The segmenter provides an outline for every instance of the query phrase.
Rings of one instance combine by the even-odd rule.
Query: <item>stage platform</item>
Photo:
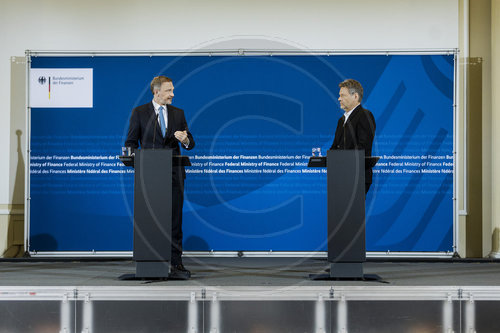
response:
[[[445,261],[370,261],[365,264],[365,273],[380,275],[381,281],[312,281],[307,277],[312,273],[323,273],[329,267],[325,259],[303,258],[185,258],[184,265],[194,273],[189,281],[120,280],[119,275],[135,273],[134,263],[129,260],[92,261],[88,260],[43,261],[11,260],[0,261],[0,332],[390,332],[500,332],[500,262],[487,260],[474,262],[461,260]]]

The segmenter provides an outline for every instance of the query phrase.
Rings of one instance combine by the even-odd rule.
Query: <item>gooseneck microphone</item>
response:
[[[346,122],[343,127],[343,132],[344,130],[343,137],[343,142],[344,140],[343,146],[343,150],[344,150],[348,149],[346,147],[346,128],[345,128],[347,124]]]
[[[154,127],[153,145],[153,151],[155,148],[156,130],[158,122],[158,119],[159,113],[156,113],[156,117],[153,118],[154,124],[155,122]]]

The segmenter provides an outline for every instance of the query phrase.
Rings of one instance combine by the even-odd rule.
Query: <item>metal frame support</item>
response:
[[[338,305],[337,312],[337,332],[341,333],[345,333],[348,332],[348,327],[347,319],[348,311],[346,298],[344,294],[341,294],[340,299],[338,302],[337,307]]]
[[[86,293],[82,308],[82,325],[81,332],[84,333],[92,333],[93,331],[93,304],[91,299],[90,298],[90,293]]]
[[[67,333],[72,332],[71,325],[72,320],[71,319],[71,302],[70,302],[68,293],[64,293],[63,297],[61,301],[60,314],[60,333]]]
[[[210,309],[210,328],[209,332],[212,333],[216,333],[221,332],[220,323],[220,301],[219,303],[217,292],[214,292],[212,296],[211,304]]]
[[[453,302],[451,293],[448,293],[447,298],[443,303],[443,315],[442,313],[443,319],[443,332],[453,332]]]
[[[198,331],[198,303],[196,299],[196,292],[191,292],[190,295],[190,300],[188,306],[188,332],[193,333],[197,333]]]
[[[475,302],[472,293],[470,293],[468,301],[466,298],[465,303],[465,328],[464,332],[471,333],[472,333],[476,332],[475,325]]]
[[[323,294],[319,293],[318,296],[318,300],[316,301],[315,310],[315,332],[318,333],[325,333],[326,331],[326,303],[325,305]]]

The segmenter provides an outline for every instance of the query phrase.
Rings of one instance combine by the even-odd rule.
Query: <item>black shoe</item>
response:
[[[182,263],[181,264],[173,265],[173,267],[177,270],[185,272],[189,274],[190,276],[191,272],[184,267]]]
[[[191,272],[185,268],[182,264],[176,264],[178,265],[173,265],[171,266],[171,270],[169,276],[170,279],[186,280],[190,278],[191,276]]]

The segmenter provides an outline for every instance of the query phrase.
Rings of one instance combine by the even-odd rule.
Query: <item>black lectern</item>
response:
[[[163,150],[137,150],[134,163],[135,172],[134,183],[134,251],[133,256],[136,263],[136,278],[153,278],[168,277],[170,271],[171,251],[172,187],[172,150],[168,149]]]
[[[171,149],[144,149],[135,151],[135,157],[119,157],[124,164],[135,168],[134,187],[134,231],[133,258],[136,263],[136,271],[135,278],[168,278],[170,271],[171,256],[172,184],[172,167],[180,165],[190,165],[189,158],[185,156],[173,156]]]
[[[367,277],[363,274],[363,264],[366,260],[365,227],[365,161],[364,150],[329,150],[326,157],[310,157],[309,167],[327,167],[327,179],[328,239],[328,261],[330,265],[330,273],[318,275],[311,274],[310,279],[362,279]],[[367,166],[372,167],[378,158],[367,157]]]
[[[349,278],[363,278],[363,263],[366,259],[365,232],[365,167],[363,150],[330,150],[327,154],[327,186],[328,192],[327,196],[328,212],[328,260],[331,264],[330,271],[330,277]]]

